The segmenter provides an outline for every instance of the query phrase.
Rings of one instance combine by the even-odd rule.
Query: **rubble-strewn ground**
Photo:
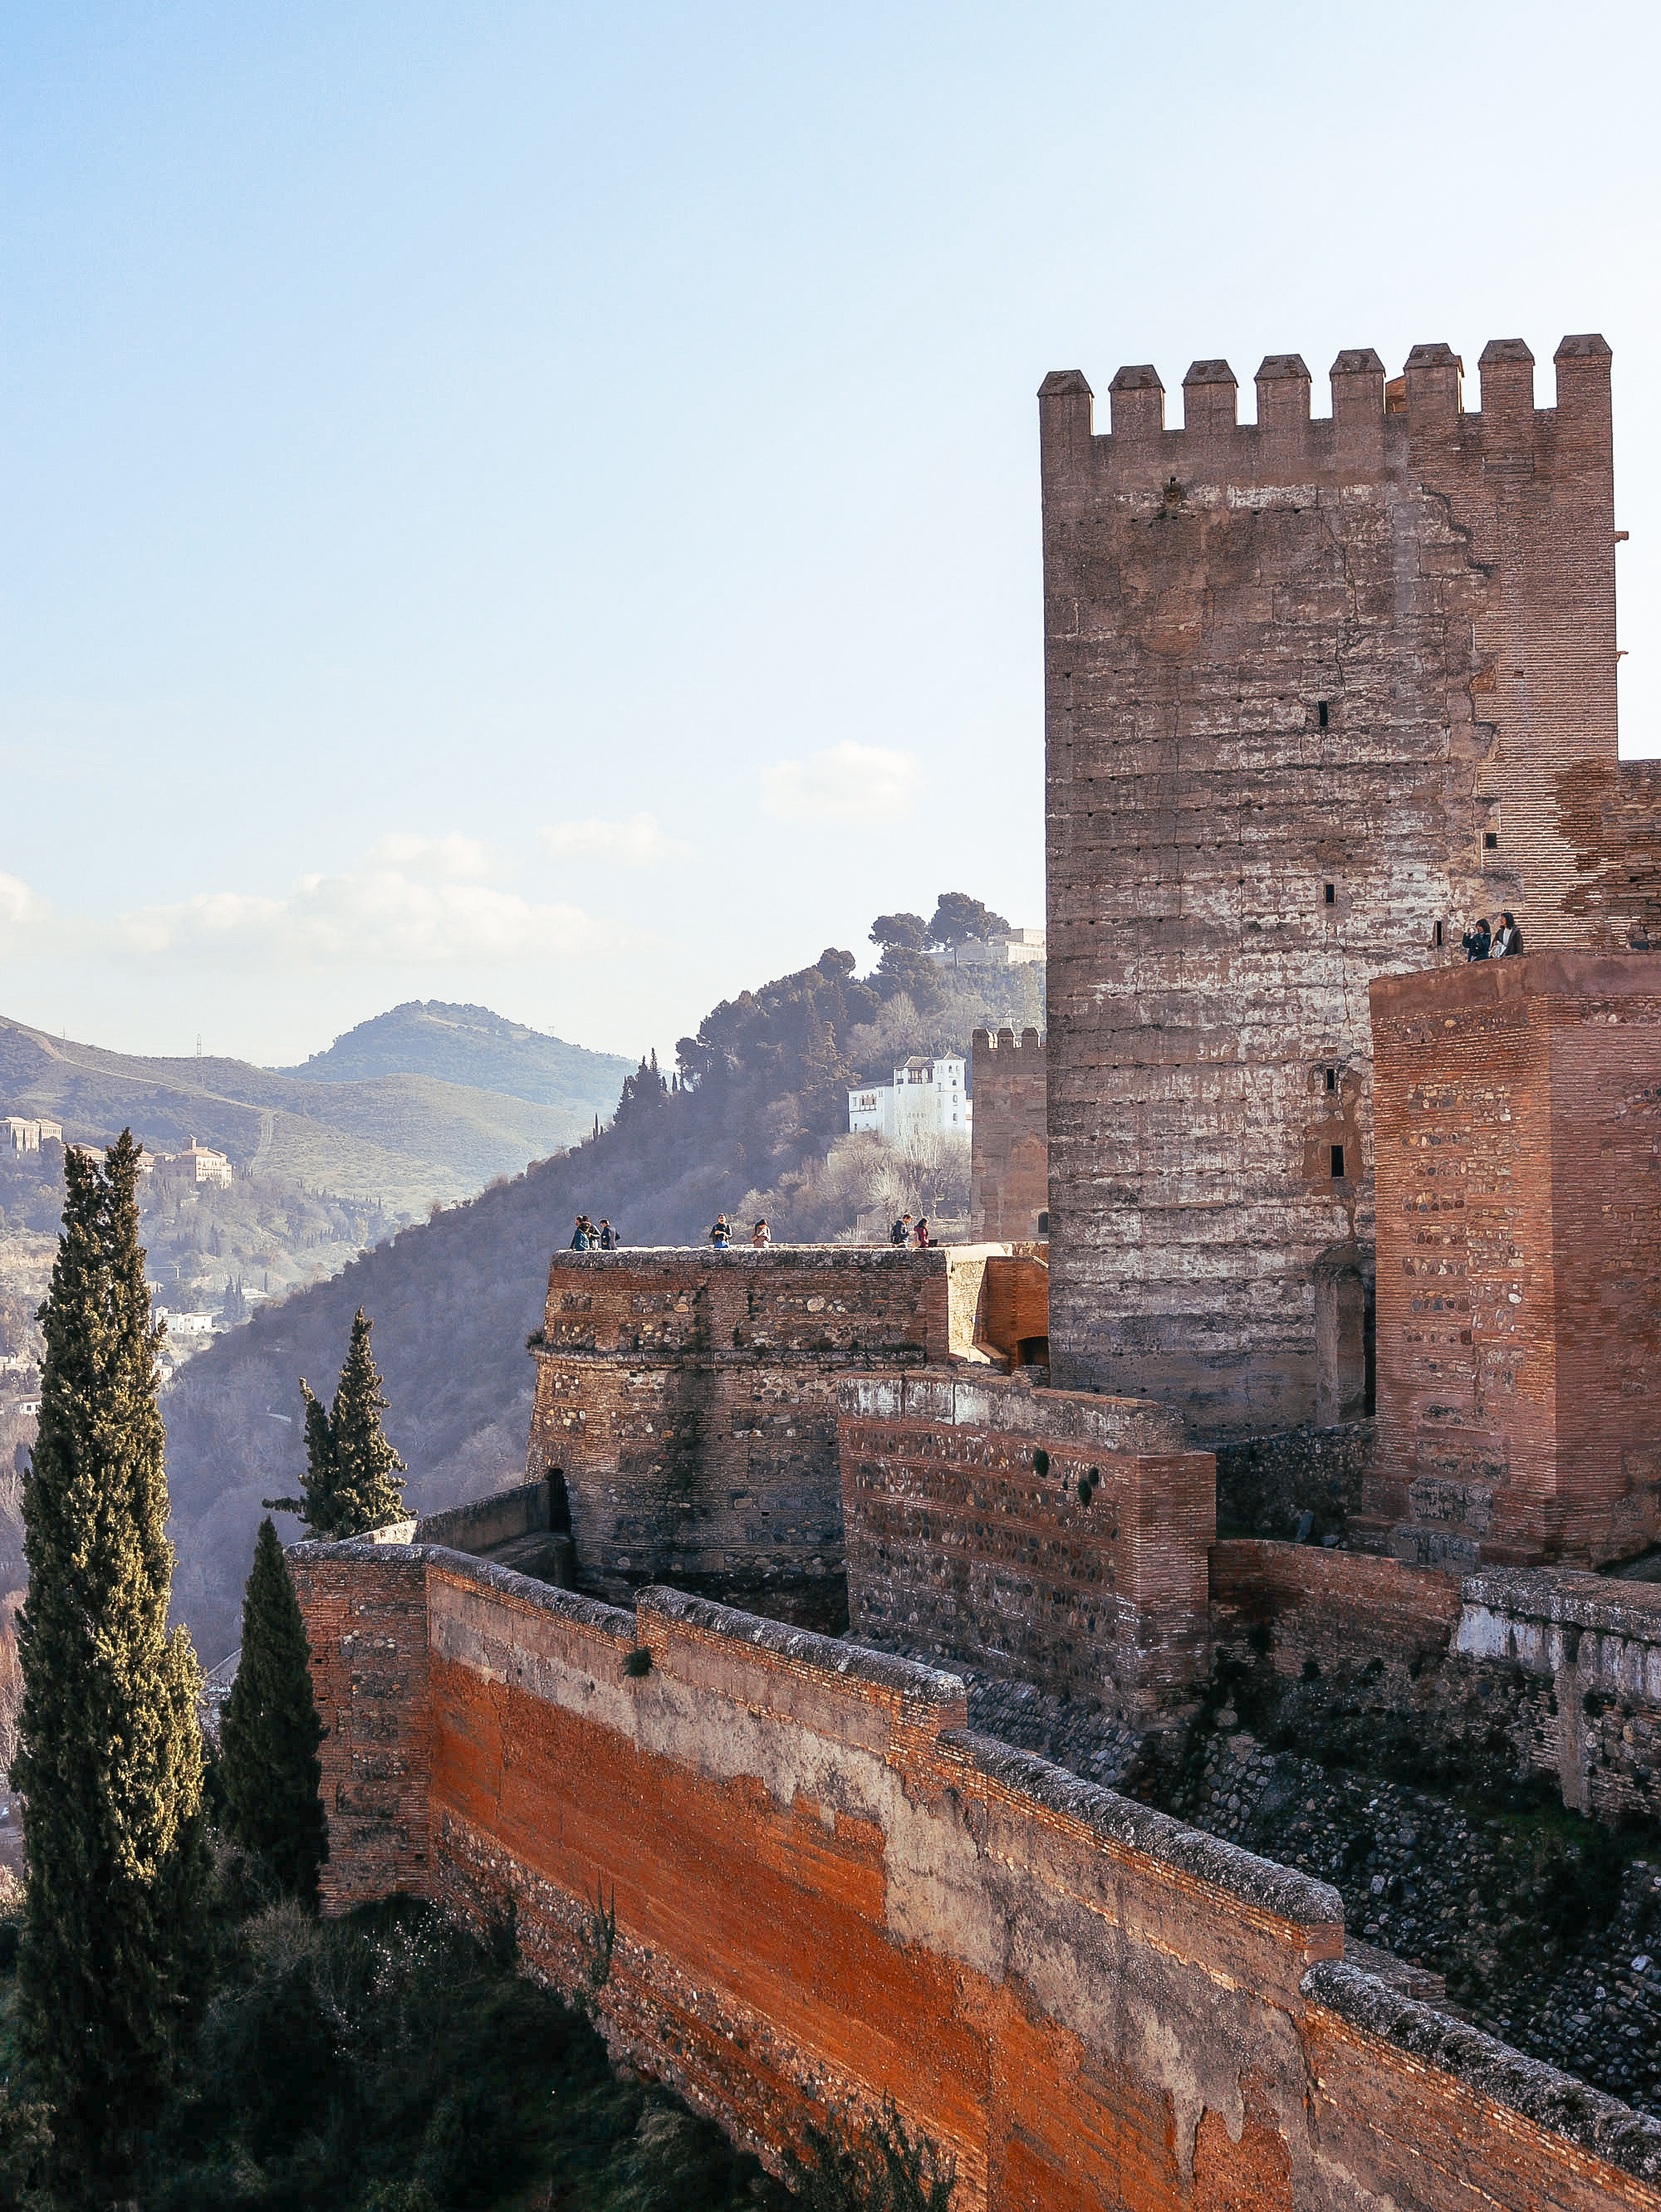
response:
[[[1178,1767],[1153,1760],[1134,1731],[1017,1681],[998,1680],[958,1668],[968,1681],[970,1725],[1109,1786],[1122,1788],[1251,1850],[1332,1883],[1343,1897],[1349,1934],[1446,1977],[1448,2007],[1518,2048],[1653,2114],[1661,2115],[1661,1834],[1615,1834],[1555,1805],[1540,1788],[1486,1794],[1427,1788],[1306,1757],[1297,1747],[1269,1748],[1231,1706],[1206,1701]]]

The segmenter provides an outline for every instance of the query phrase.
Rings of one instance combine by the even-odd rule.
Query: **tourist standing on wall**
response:
[[[925,1249],[928,1247],[930,1240],[927,1216],[918,1219],[915,1233],[916,1246],[920,1249]]]
[[[599,1228],[598,1237],[599,1249],[608,1251],[618,1249],[621,1241],[619,1237],[610,1223],[608,1218],[602,1217]]]
[[[891,1244],[904,1248],[909,1241],[911,1231],[912,1215],[908,1212],[902,1214],[892,1224],[890,1233]]]
[[[588,1228],[586,1216],[579,1216],[576,1220],[569,1249],[584,1252],[589,1249]]]
[[[1487,917],[1479,917],[1472,929],[1465,933],[1462,941],[1467,954],[1468,962],[1484,960],[1490,957],[1491,943],[1489,924]]]
[[[718,1215],[716,1221],[709,1232],[709,1242],[715,1249],[726,1249],[731,1245],[731,1230],[727,1216],[723,1212]]]
[[[1488,957],[1519,957],[1523,951],[1523,940],[1512,914],[1506,910],[1500,917],[1500,927],[1493,940]]]
[[[756,1222],[752,1229],[751,1238],[752,1246],[761,1249],[770,1246],[771,1242],[770,1231],[764,1217]]]

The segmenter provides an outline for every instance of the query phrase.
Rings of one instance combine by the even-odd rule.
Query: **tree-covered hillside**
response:
[[[359,1305],[374,1319],[376,1352],[390,1402],[386,1431],[408,1465],[411,1504],[425,1510],[520,1479],[533,1380],[524,1340],[540,1322],[550,1253],[569,1243],[575,1214],[607,1215],[632,1245],[699,1242],[716,1212],[762,1193],[779,1239],[791,1237],[793,1184],[847,1130],[847,1089],[888,1071],[910,1051],[965,1050],[977,1021],[1043,1024],[1043,968],[942,971],[917,952],[889,947],[874,972],[861,979],[851,953],[829,949],[813,965],[717,1006],[680,1046],[672,1074],[644,1061],[626,1081],[614,1121],[597,1137],[395,1237],[326,1282],[294,1295],[196,1358],[167,1395],[169,1468],[179,1558],[175,1597],[210,1662],[235,1643],[237,1596],[265,1497],[295,1493],[304,1461],[299,1377],[332,1394]]]

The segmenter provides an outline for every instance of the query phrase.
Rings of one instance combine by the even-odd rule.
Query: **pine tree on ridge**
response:
[[[304,1620],[281,1542],[268,1516],[260,1525],[244,1601],[241,1646],[236,1676],[222,1714],[220,1773],[228,1832],[263,1863],[284,1892],[315,1907],[319,1866],[328,1856],[327,1823],[321,1799],[318,1747],[325,1733],[314,1700]]]
[[[266,1508],[298,1513],[313,1539],[344,1541],[404,1517],[406,1510],[399,1478],[407,1469],[381,1431],[380,1414],[388,1407],[370,1349],[371,1322],[359,1307],[332,1410],[326,1410],[301,1378],[307,1463],[301,1498],[265,1499]]]
[[[198,1992],[207,1867],[202,1810],[204,1753],[196,1708],[201,1675],[186,1632],[167,1628],[173,1559],[156,1363],[163,1330],[151,1320],[135,1198],[140,1148],[125,1131],[101,1164],[81,1147],[65,1148],[64,1228],[41,1322],[46,1340],[38,1433],[22,1493],[29,1592],[18,1626],[24,1697],[10,1783],[23,1798],[22,1829],[29,1870],[18,1969],[20,2039],[52,2117],[57,2179],[76,2202],[122,2197]]]

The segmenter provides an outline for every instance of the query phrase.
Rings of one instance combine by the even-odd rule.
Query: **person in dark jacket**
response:
[[[1490,958],[1504,957],[1520,957],[1524,950],[1521,933],[1515,924],[1514,918],[1508,910],[1501,914],[1500,929],[1494,938],[1489,954]]]
[[[590,1247],[589,1230],[587,1217],[579,1215],[576,1219],[569,1249],[575,1251],[587,1251]]]
[[[1490,957],[1491,941],[1489,924],[1488,917],[1479,917],[1471,929],[1464,934],[1462,941],[1469,962],[1484,960]]]
[[[726,1249],[731,1246],[731,1228],[727,1216],[723,1212],[718,1215],[716,1221],[709,1232],[709,1242],[715,1249]]]
[[[902,1248],[907,1244],[910,1239],[912,1218],[909,1211],[895,1220],[891,1229],[890,1237],[891,1243],[893,1246]]]
[[[598,1233],[599,1249],[607,1251],[618,1249],[620,1240],[607,1218],[602,1217]]]

